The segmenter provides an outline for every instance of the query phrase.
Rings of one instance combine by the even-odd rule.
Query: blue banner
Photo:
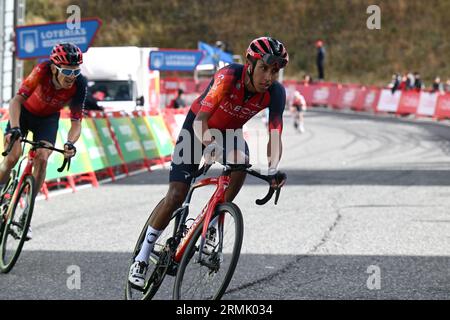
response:
[[[150,65],[149,63],[150,70],[171,71],[193,71],[203,57],[203,52],[198,50],[160,50],[158,51],[151,51],[150,54]]]
[[[63,42],[70,42],[76,44],[83,52],[87,51],[94,38],[95,35],[101,24],[100,19],[87,19],[85,20],[81,20],[79,28],[69,27],[66,22],[51,23],[39,25],[20,26],[16,27],[16,39],[17,57],[20,59],[29,59],[49,56],[53,47],[57,44]]]
[[[199,50],[201,50],[205,52],[205,57],[201,62],[201,64],[212,64],[216,66],[221,62],[229,63],[233,63],[233,58],[232,54],[225,52],[219,48],[208,44],[203,42],[199,42],[198,45]]]

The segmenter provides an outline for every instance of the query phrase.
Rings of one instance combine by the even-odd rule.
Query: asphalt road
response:
[[[300,134],[294,131],[290,116],[286,116],[284,134],[284,154],[281,167],[289,176],[277,207],[271,202],[263,207],[255,206],[254,200],[265,195],[268,187],[251,177],[235,201],[243,211],[245,228],[242,252],[235,275],[223,299],[450,299],[450,126],[421,121],[336,113],[323,110],[314,110],[306,114],[306,133]],[[94,188],[87,188],[74,193],[52,196],[50,200],[37,202],[32,223],[34,239],[26,244],[17,265],[9,274],[0,274],[0,299],[123,299],[129,255],[149,212],[167,190],[168,170],[162,169],[142,173]],[[266,134],[260,119],[256,119],[249,124],[251,162],[264,169]],[[173,280],[169,278],[155,298],[170,299]],[[206,190],[196,198],[198,207],[211,190]],[[80,284],[72,280],[79,270]]]

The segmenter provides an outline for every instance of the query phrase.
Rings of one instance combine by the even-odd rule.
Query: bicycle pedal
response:
[[[202,250],[202,253],[208,256],[209,256],[214,253],[214,248],[215,250],[214,246],[209,245],[205,244]]]
[[[143,293],[146,291],[145,287],[147,286],[141,287],[140,287],[130,282],[129,283],[130,287],[134,289]]]
[[[170,276],[176,276],[178,268],[177,265],[172,264],[171,266],[170,264],[166,271],[166,274]]]
[[[15,240],[19,240],[20,238],[20,237],[16,231],[10,228],[8,231],[8,232]]]

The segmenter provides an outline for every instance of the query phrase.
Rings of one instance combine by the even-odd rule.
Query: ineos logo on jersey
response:
[[[257,113],[257,111],[254,111],[248,108],[237,105],[237,106],[234,107],[234,111],[239,112],[243,114],[250,115],[248,114],[253,115]]]
[[[255,115],[260,111],[258,110],[252,110],[251,108],[245,107],[239,105],[235,105],[229,101],[227,101],[222,104],[218,107],[227,113],[233,116],[239,118],[243,119],[241,118],[249,119]]]

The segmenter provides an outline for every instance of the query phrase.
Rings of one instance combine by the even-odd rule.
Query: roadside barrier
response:
[[[433,92],[429,90],[397,90],[394,92],[389,88],[383,88],[372,86],[365,86],[354,84],[341,84],[325,82],[314,83],[305,85],[303,83],[291,80],[285,80],[284,84],[286,88],[288,103],[293,97],[294,90],[298,90],[304,96],[308,105],[313,106],[327,106],[334,109],[341,110],[349,109],[359,111],[377,113],[391,113],[397,115],[411,115],[417,117],[428,117],[435,120],[450,119],[450,92]]]
[[[82,133],[76,144],[78,154],[72,159],[69,172],[65,171],[60,173],[57,170],[62,162],[62,155],[58,153],[52,153],[48,161],[46,180],[41,191],[47,200],[49,196],[49,190],[70,188],[74,193],[80,184],[88,183],[95,187],[99,186],[99,181],[109,177],[113,182],[119,174],[129,175],[133,171],[144,169],[149,171],[153,165],[164,165],[170,160],[174,145],[172,137],[162,114],[158,113],[151,114],[141,111],[130,113],[118,112],[109,113],[97,112],[91,112],[82,120]],[[56,145],[62,147],[66,139],[71,125],[68,110],[61,110]],[[7,110],[0,109],[1,118],[0,123],[1,132],[0,137],[3,141],[5,127],[8,121]],[[0,146],[0,154],[3,150],[3,142]]]

